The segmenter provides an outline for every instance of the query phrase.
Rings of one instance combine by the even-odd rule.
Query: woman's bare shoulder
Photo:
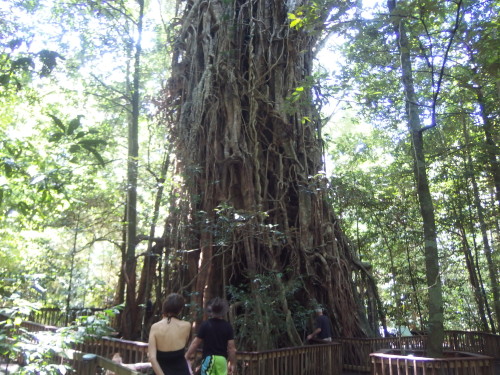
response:
[[[152,324],[150,330],[153,331],[154,331],[158,329],[163,325],[163,321],[161,320],[157,322]]]

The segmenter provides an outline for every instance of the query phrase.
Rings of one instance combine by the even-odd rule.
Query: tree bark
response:
[[[336,335],[362,337],[372,333],[357,301],[353,272],[361,272],[338,223],[326,201],[326,186],[319,172],[322,168],[322,143],[318,135],[321,123],[313,106],[307,80],[312,74],[313,48],[320,31],[312,28],[296,30],[289,27],[288,15],[309,2],[260,0],[210,1],[193,0],[187,2],[181,21],[173,57],[173,72],[164,108],[170,110],[172,130],[177,140],[177,154],[189,189],[191,212],[186,216],[185,249],[189,249],[195,235],[199,248],[196,287],[190,291],[199,308],[214,295],[224,295],[238,304],[236,327],[256,327],[239,341],[239,347],[262,350],[273,347],[301,343],[295,320],[299,311],[310,311],[319,303],[327,308],[335,318],[333,324]]]

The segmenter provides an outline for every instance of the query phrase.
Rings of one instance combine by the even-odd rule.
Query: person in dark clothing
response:
[[[231,324],[223,319],[228,309],[228,304],[226,300],[217,297],[209,303],[208,310],[211,317],[202,323],[195,338],[191,344],[185,356],[187,360],[192,360],[199,345],[203,344],[203,349],[201,367],[201,375],[230,375],[235,373],[236,363],[236,349],[234,339],[234,333]]]
[[[318,308],[315,310],[316,314],[315,324],[316,328],[311,334],[307,336],[307,341],[314,339],[319,340],[317,341],[331,342],[333,334],[332,329],[331,323],[328,317],[323,314],[322,308]]]

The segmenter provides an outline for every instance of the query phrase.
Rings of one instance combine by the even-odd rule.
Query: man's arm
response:
[[[229,364],[228,365],[228,373],[229,375],[237,373],[236,372],[236,350],[235,341],[233,340],[229,340],[227,345],[228,357]]]
[[[203,341],[203,340],[198,337],[195,337],[186,353],[185,354],[185,358],[189,361],[193,360],[195,356],[196,351],[199,346]]]
[[[316,328],[311,334],[307,336],[307,340],[311,340],[313,338],[322,331],[321,328]]]

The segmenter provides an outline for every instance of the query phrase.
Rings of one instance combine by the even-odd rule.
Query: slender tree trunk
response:
[[[442,290],[439,266],[439,260],[433,203],[431,197],[427,175],[423,141],[423,131],[421,126],[418,103],[414,88],[410,51],[411,49],[407,38],[404,19],[396,13],[400,10],[396,6],[396,0],[387,0],[388,8],[391,15],[391,21],[396,34],[400,57],[402,74],[402,82],[405,94],[408,123],[413,149],[414,171],[421,214],[423,222],[426,275],[428,290],[428,310],[429,315],[428,324],[429,337],[427,350],[430,357],[438,357],[442,356],[442,346],[444,337],[443,318],[443,307]]]
[[[121,261],[121,265],[118,277],[118,283],[116,292],[114,298],[113,305],[120,305],[124,303],[126,286],[125,283],[125,269],[127,234],[127,226],[126,221],[128,204],[125,204],[124,209],[122,225],[122,240],[119,248],[121,256],[120,263]]]
[[[408,268],[408,272],[414,297],[417,313],[419,318],[419,322],[420,330],[424,330],[424,326],[422,310],[418,289],[417,282],[414,273],[411,266],[415,263],[411,261],[410,249],[407,239],[405,235],[405,241],[406,257]]]
[[[137,39],[135,47],[135,51],[133,77],[131,92],[131,99],[132,109],[128,131],[128,152],[127,175],[127,247],[125,265],[125,273],[126,291],[125,306],[122,317],[122,334],[125,339],[133,339],[138,338],[139,334],[138,320],[139,314],[138,302],[136,298],[136,271],[137,261],[135,251],[137,244],[137,196],[138,166],[139,146],[138,139],[140,107],[140,63],[142,51],[141,45],[144,8],[144,0],[137,0],[139,7],[139,14],[137,24]]]
[[[479,314],[479,318],[481,323],[481,330],[485,332],[489,332],[489,329],[487,319],[488,315],[487,315],[484,302],[479,283],[478,277],[476,272],[474,259],[471,252],[469,242],[468,244],[466,233],[464,228],[461,224],[461,222],[457,222],[457,227],[460,232],[460,237],[462,244],[462,252],[463,252],[466,265],[469,276],[469,280],[474,292],[474,298],[475,298]]]
[[[75,265],[75,257],[77,252],[76,248],[80,222],[80,215],[77,216],[76,225],[74,231],[73,243],[71,252],[70,257],[71,258],[70,265],[70,270],[69,274],[68,287],[66,299],[65,320],[65,325],[68,326],[70,322],[69,323],[70,311],[71,301],[73,293],[73,276]]]
[[[155,229],[158,220],[163,194],[165,180],[170,164],[170,154],[171,150],[167,148],[159,177],[155,176],[157,183],[157,190],[153,207],[153,213],[150,222],[150,228],[147,249],[144,259],[144,264],[141,273],[137,294],[137,301],[144,306],[141,312],[141,320],[139,324],[141,325],[141,337],[144,341],[148,334],[150,326],[151,308],[150,309],[151,299],[151,292],[155,281],[156,273],[156,268],[158,260],[164,248],[164,242],[159,239],[155,239]]]
[[[487,319],[489,315],[487,312],[484,296],[483,296],[478,275],[476,271],[475,262],[468,239],[466,227],[464,221],[465,219],[460,206],[456,201],[454,201],[451,211],[455,220],[454,226],[458,232],[457,234],[460,239],[462,252],[463,252],[466,266],[469,276],[469,280],[474,292],[474,296],[480,316],[481,328],[484,332],[488,332],[489,330]],[[463,192],[462,185],[457,180],[455,183],[455,195],[460,196]],[[464,159],[465,170],[468,170],[467,162]],[[467,195],[467,203],[469,200],[468,193]]]
[[[482,237],[483,246],[485,257],[487,261],[489,274],[493,293],[495,314],[497,318],[497,326],[500,327],[500,288],[498,284],[497,272],[496,267],[493,261],[493,253],[490,244],[483,206],[481,202],[480,194],[478,185],[474,171],[472,158],[470,153],[466,145],[467,164],[468,178],[469,176],[471,182],[475,208],[477,212],[477,217]],[[463,132],[465,143],[467,146],[470,143],[469,136],[466,126],[465,121],[463,121]],[[494,324],[491,328],[493,333],[497,332]]]
[[[498,219],[500,212],[500,164],[498,160],[498,152],[499,148],[494,139],[493,134],[493,125],[492,116],[487,109],[487,105],[480,87],[476,92],[481,112],[481,116],[483,120],[483,129],[486,142],[485,149],[489,162],[490,171],[495,187],[495,200],[496,206],[492,209],[497,211],[496,220],[497,236],[499,236],[498,227]],[[488,265],[489,275],[493,293],[495,314],[496,316],[496,324],[497,330],[500,330],[500,288],[498,276],[498,273],[500,269],[495,263],[493,259],[493,252],[489,245],[485,249],[485,253]],[[495,328],[493,326],[493,332],[495,332]]]
[[[498,160],[498,152],[499,148],[494,139],[493,134],[494,128],[493,126],[492,115],[487,109],[486,101],[481,87],[476,89],[477,100],[480,108],[481,115],[483,122],[483,129],[485,136],[485,151],[488,158],[491,174],[495,188],[496,208],[500,213],[500,164]]]
[[[473,198],[471,195],[470,189],[466,189],[467,206],[470,208],[467,211],[467,219],[468,221],[467,226],[470,230],[469,234],[472,239],[472,243],[474,251],[472,258],[477,275],[478,282],[478,286],[481,294],[481,298],[484,304],[489,322],[491,327],[494,327],[494,321],[492,316],[492,312],[489,304],[486,291],[484,285],[482,274],[482,268],[479,263],[480,258],[481,258],[478,244],[476,238],[476,218],[472,215]]]

